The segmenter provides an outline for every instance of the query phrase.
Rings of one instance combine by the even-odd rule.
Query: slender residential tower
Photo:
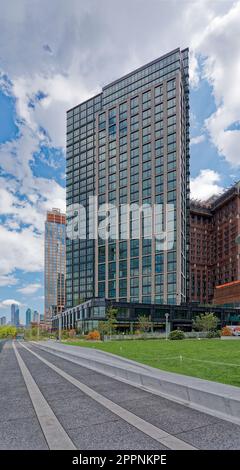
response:
[[[59,209],[52,209],[52,211],[47,212],[47,216],[45,224],[45,269],[44,273],[45,277],[45,322],[50,324],[53,316],[62,312],[65,304],[65,287],[66,253],[66,218],[65,214],[61,213]]]
[[[104,87],[101,93],[71,109],[67,113],[67,217],[71,213],[73,204],[80,204],[86,208],[86,239],[67,239],[66,307],[71,309],[82,302],[95,297],[120,302],[178,305],[187,301],[188,293],[189,197],[189,96],[188,73],[188,49],[181,50],[178,48]],[[163,226],[171,219],[173,243],[167,250],[159,250],[154,238],[145,238],[142,230],[139,239],[123,236],[126,228],[121,219],[121,233],[119,239],[115,240],[89,237],[89,222],[92,216],[89,204],[89,196],[97,195],[98,207],[104,204],[111,204],[117,207],[121,218],[125,218],[121,208],[127,204],[149,205],[162,204],[165,209],[169,203],[173,206],[171,214],[164,209]],[[131,218],[130,225],[135,222]]]
[[[11,307],[11,324],[18,327],[20,323],[20,317],[19,306],[16,304],[12,304]]]
[[[29,327],[30,326],[32,321],[33,321],[33,315],[34,313],[32,309],[30,308],[29,307],[26,311],[26,327]]]

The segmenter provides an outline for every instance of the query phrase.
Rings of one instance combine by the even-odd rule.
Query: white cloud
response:
[[[221,193],[223,189],[220,184],[221,178],[219,174],[215,171],[209,169],[205,169],[200,171],[199,175],[194,178],[191,178],[190,183],[191,198],[195,199],[206,200],[213,195]]]
[[[240,111],[240,96],[239,92],[240,74],[239,48],[240,42],[240,2],[238,1],[231,4],[229,1],[229,8],[216,14],[209,23],[203,30],[201,35],[197,34],[193,43],[195,55],[194,69],[196,72],[196,54],[200,54],[204,61],[202,77],[208,80],[212,88],[217,109],[214,113],[210,115],[205,124],[211,140],[216,147],[219,154],[223,156],[230,164],[237,167],[240,166],[239,147],[240,149],[240,128],[231,131],[230,126],[239,121]]]
[[[32,283],[22,288],[16,289],[23,294],[28,295],[30,295],[36,293],[42,286],[41,284],[37,283]]]
[[[20,303],[22,302],[19,302],[19,301],[12,299],[5,299],[7,300],[0,301],[0,308],[5,309],[7,307],[12,306],[10,305],[15,304],[19,306],[19,307],[24,305]]]
[[[11,275],[0,275],[0,287],[8,286],[12,286],[17,284],[18,283],[18,279]]]
[[[45,75],[40,75],[36,71],[34,76],[22,76],[13,80],[13,87],[12,91],[17,100],[16,106],[18,115],[29,127],[34,132],[39,132],[39,128],[46,129],[50,137],[51,143],[55,146],[65,146],[65,135],[66,129],[65,120],[66,110],[80,102],[86,99],[97,90],[87,91],[81,83],[81,76],[71,76],[71,69],[66,76],[57,73],[51,72],[49,76]],[[46,96],[39,101],[35,97],[40,91]],[[29,101],[34,102],[34,107],[29,107]]]
[[[199,81],[199,66],[195,51],[203,32],[217,14],[223,14],[233,4],[229,0],[220,2],[179,2],[173,1],[174,8],[170,8],[170,3],[153,0],[151,7],[143,0],[124,0],[120,3],[109,0],[82,2],[72,0],[68,3],[63,0],[46,0],[36,1],[30,10],[26,1],[22,1],[20,9],[18,0],[12,0],[11,5],[6,4],[2,7],[0,20],[1,36],[0,54],[4,59],[3,66],[5,71],[11,78],[19,116],[25,121],[34,132],[41,126],[46,129],[54,145],[65,145],[65,111],[100,90],[101,86],[141,65],[180,45],[182,47],[191,46],[190,69],[191,83],[196,86]],[[36,96],[40,90],[46,96],[37,103]],[[33,102],[34,107],[29,107],[29,101]]]
[[[15,268],[32,272],[43,269],[43,235],[45,212],[53,206],[65,210],[65,190],[55,180],[36,176],[33,171],[34,154],[40,151],[40,145],[65,147],[65,111],[98,91],[102,86],[116,78],[176,47],[190,46],[190,78],[192,86],[197,87],[203,75],[212,86],[217,109],[206,122],[206,130],[220,154],[237,167],[240,163],[239,152],[239,130],[229,130],[230,125],[240,117],[240,95],[239,37],[240,3],[228,0],[214,1],[171,2],[163,2],[152,0],[151,6],[144,0],[136,0],[117,2],[92,0],[88,2],[57,0],[36,0],[33,8],[29,8],[29,0],[13,0],[9,2],[1,2],[0,28],[1,32],[0,54],[1,60],[0,87],[15,98],[19,135],[17,139],[0,145],[0,165],[6,178],[0,178],[0,215],[8,215],[4,227],[0,225],[0,275],[4,284],[9,273],[13,282]],[[205,195],[221,188],[216,172],[208,173],[209,181],[205,173],[213,170],[203,170],[198,177],[192,180],[193,192]],[[205,58],[203,73],[198,57]],[[199,190],[199,184],[206,188],[207,192]],[[36,98],[40,91],[43,95],[41,99]],[[10,79],[11,83],[5,79],[4,74]],[[191,144],[197,143],[194,137]]]
[[[14,273],[14,269],[20,269],[24,271],[33,272],[40,271],[43,269],[44,259],[44,244],[42,235],[37,233],[31,228],[25,228],[18,232],[14,231],[9,231],[5,226],[0,226],[0,257],[1,261],[0,268],[0,276],[5,276],[9,273]]]
[[[43,241],[44,223],[47,211],[53,207],[57,207],[64,211],[65,209],[65,189],[54,180],[35,176],[32,171],[31,166],[33,159],[33,155],[39,147],[39,142],[37,137],[28,126],[21,126],[21,136],[16,140],[4,143],[0,145],[0,164],[5,173],[9,175],[8,177],[0,177],[0,216],[3,215],[7,216],[4,226],[0,226],[0,257],[1,261],[0,270],[0,275],[5,276],[14,273],[15,269],[34,272],[43,269],[43,260],[44,256],[43,247]],[[9,285],[7,282],[3,281],[5,285]]]
[[[203,75],[212,86],[218,109],[206,122],[207,129],[214,144],[222,155],[234,165],[239,165],[238,151],[239,143],[239,131],[226,131],[229,125],[239,117],[240,98],[238,93],[240,78],[238,47],[239,40],[240,3],[233,0],[211,1],[173,2],[173,9],[166,3],[153,0],[151,10],[144,0],[123,1],[119,4],[109,0],[82,2],[72,0],[69,4],[63,0],[51,1],[43,0],[34,2],[34,8],[28,9],[28,1],[22,1],[20,7],[18,0],[12,0],[11,5],[6,2],[1,7],[1,17],[0,21],[1,35],[0,55],[5,58],[2,63],[3,71],[8,74],[12,82],[12,92],[15,98],[18,118],[23,119],[33,133],[39,133],[40,126],[47,130],[52,145],[65,146],[65,113],[67,109],[99,91],[101,86],[147,61],[179,45],[183,47],[190,45],[190,79],[192,86],[196,87]],[[199,65],[199,55],[205,58],[203,74]],[[140,32],[146,30],[147,24],[152,25],[147,31],[148,42]],[[35,98],[40,90],[45,96],[40,101]],[[161,42],[159,34],[159,20],[161,27]],[[15,172],[20,171],[17,164]],[[38,140],[44,137],[38,134]],[[124,2],[128,8],[123,8]],[[29,107],[29,101],[34,105]],[[117,24],[113,19],[118,18]],[[136,17],[136,8],[139,13]]]
[[[20,131],[19,132],[19,137],[15,140],[7,141],[6,143],[0,144],[0,165],[4,171],[14,177],[18,181],[27,181],[32,178],[32,173],[30,165],[34,160],[33,154],[39,149],[39,136],[35,135],[29,128],[19,124]]]
[[[205,141],[205,135],[203,134],[195,137],[192,137],[190,143],[191,145],[195,145],[201,143]]]
[[[33,132],[39,132],[39,127],[46,129],[53,145],[65,145],[65,110],[82,101],[99,90],[101,86],[147,61],[179,45],[183,47],[190,45],[190,78],[192,86],[198,86],[201,74],[198,53],[206,58],[204,72],[205,76],[213,86],[214,95],[219,103],[229,94],[233,96],[238,93],[239,73],[238,47],[235,47],[239,40],[239,3],[232,0],[212,1],[173,2],[174,8],[170,8],[171,1],[167,3],[153,0],[151,10],[144,0],[123,1],[119,4],[109,0],[82,2],[72,0],[69,4],[63,0],[51,1],[43,0],[34,2],[34,8],[28,9],[28,1],[22,1],[20,8],[18,0],[12,0],[11,5],[6,2],[1,7],[1,17],[0,21],[1,35],[0,56],[4,57],[3,68],[12,80],[12,92],[16,99],[18,117],[23,119]],[[228,150],[229,144],[223,147],[220,141],[219,147],[226,157],[232,160],[233,149]],[[44,98],[39,101],[35,98],[39,91],[44,92]],[[146,32],[148,40],[140,32],[147,29],[147,24],[151,25]],[[210,133],[216,145],[216,134]],[[159,32],[159,21],[161,26],[161,36]],[[128,8],[123,8],[124,2]],[[118,18],[117,24],[113,19]],[[29,107],[30,100],[33,106]]]

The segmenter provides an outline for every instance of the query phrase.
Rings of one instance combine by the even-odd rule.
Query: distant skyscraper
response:
[[[19,308],[17,304],[12,304],[11,307],[11,324],[17,326],[19,326],[20,322],[20,317]]]
[[[2,326],[6,325],[6,316],[4,316],[0,318],[0,325]]]
[[[29,308],[26,311],[26,327],[28,327],[31,323],[33,320],[33,310]]]
[[[35,310],[33,316],[33,320],[35,323],[39,323],[39,312]]]
[[[66,261],[66,218],[65,214],[61,213],[59,209],[52,209],[52,211],[47,212],[47,218],[45,224],[45,302],[45,320],[50,321],[53,316],[61,312],[65,305],[65,283]]]
[[[15,323],[15,316],[16,304],[12,304],[11,307],[11,324],[14,325]]]
[[[20,325],[20,312],[18,307],[17,306],[15,313],[15,326],[19,327],[18,326]]]

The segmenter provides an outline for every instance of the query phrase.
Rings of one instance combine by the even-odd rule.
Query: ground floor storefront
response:
[[[57,330],[61,324],[61,329],[79,329],[83,334],[98,328],[98,322],[106,320],[106,311],[111,306],[118,309],[117,320],[118,324],[117,329],[122,332],[131,333],[138,327],[139,316],[146,315],[152,323],[152,327],[153,331],[165,331],[166,323],[171,330],[179,328],[185,331],[191,331],[193,322],[196,317],[202,313],[213,313],[219,320],[219,328],[228,325],[235,325],[240,324],[240,309],[227,308],[214,306],[209,305],[205,306],[193,304],[175,305],[144,304],[123,302],[115,302],[107,299],[97,298],[93,298],[86,302],[65,311],[60,315],[53,317],[52,326],[53,330]]]

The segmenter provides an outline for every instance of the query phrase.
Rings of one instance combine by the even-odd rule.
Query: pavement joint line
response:
[[[43,433],[50,450],[76,450],[75,446],[55,415],[36,383],[22,358],[19,353],[14,342],[12,344],[17,360],[20,369],[25,383],[36,414]]]
[[[171,450],[197,450],[196,448],[184,441],[174,436],[144,420],[131,412],[123,408],[107,398],[95,391],[72,376],[65,372],[30,349],[27,346],[20,343],[22,347],[28,351],[53,370],[88,396],[131,425],[156,441],[164,445]]]

